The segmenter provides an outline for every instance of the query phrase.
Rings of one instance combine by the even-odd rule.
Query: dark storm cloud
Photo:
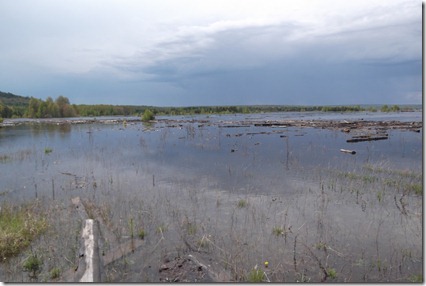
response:
[[[25,0],[1,3],[0,8],[6,16],[0,19],[0,35],[6,43],[0,47],[0,90],[44,98],[61,94],[68,95],[74,103],[110,103],[118,104],[203,105],[204,104],[363,104],[364,103],[421,103],[422,24],[421,1],[391,0],[386,2],[360,1],[355,2],[236,1],[233,5],[226,1],[205,1],[207,8],[202,8],[198,1],[187,1],[188,6],[181,7],[175,1],[80,1],[69,2],[41,0],[34,9],[26,9],[29,2]],[[235,3],[241,3],[240,9],[232,10]]]

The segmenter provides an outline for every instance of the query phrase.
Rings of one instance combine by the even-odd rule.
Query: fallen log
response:
[[[344,153],[348,153],[353,155],[356,154],[356,151],[352,150],[342,149],[339,150]]]
[[[346,142],[351,143],[361,142],[368,141],[384,140],[388,139],[388,136],[378,136],[374,137],[356,137],[346,140]]]

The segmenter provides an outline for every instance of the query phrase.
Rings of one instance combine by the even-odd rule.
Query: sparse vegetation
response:
[[[167,231],[168,229],[168,227],[166,225],[162,224],[161,225],[157,227],[156,231],[158,232],[156,233],[161,233],[161,234]]]
[[[145,238],[146,234],[144,229],[140,229],[138,233],[138,237],[142,240]]]
[[[243,208],[247,206],[248,204],[247,200],[243,199],[240,199],[237,204],[238,208]]]
[[[251,283],[255,283],[266,282],[265,279],[265,275],[264,271],[259,268],[255,267],[248,273],[246,281]]]
[[[273,227],[272,231],[273,235],[277,236],[281,236],[284,235],[285,231],[283,227],[275,226],[277,227]]]
[[[50,279],[54,280],[59,278],[60,276],[61,271],[60,270],[58,267],[53,267],[55,268],[51,269],[50,274]]]
[[[24,271],[29,272],[30,277],[35,278],[37,277],[37,274],[41,269],[43,263],[41,259],[36,255],[38,254],[31,253],[25,260],[22,265],[24,269]]]
[[[49,147],[47,147],[44,149],[44,153],[47,154],[49,154],[53,152],[53,149]]]
[[[6,205],[2,205],[0,212],[0,256],[2,260],[4,260],[11,256],[18,254],[24,249],[29,246],[32,241],[39,235],[47,229],[47,222],[43,215],[39,213],[35,210],[36,206],[34,205],[29,205],[18,207],[14,207]]]
[[[334,279],[337,278],[337,273],[335,269],[333,268],[328,268],[327,271],[328,276],[330,279]]]

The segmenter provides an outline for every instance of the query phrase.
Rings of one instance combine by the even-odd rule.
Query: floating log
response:
[[[351,143],[367,141],[385,140],[388,139],[388,136],[377,136],[373,137],[367,136],[361,136],[359,137],[354,137],[350,139],[346,140],[346,142]]]
[[[344,153],[348,153],[353,155],[356,154],[356,151],[352,150],[342,149],[339,150]]]

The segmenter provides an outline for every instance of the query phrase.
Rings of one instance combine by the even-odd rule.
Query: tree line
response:
[[[139,106],[117,105],[81,105],[71,104],[68,98],[64,96],[58,96],[54,101],[50,96],[45,100],[33,98],[21,98],[18,104],[9,105],[2,103],[1,99],[18,101],[9,94],[2,93],[9,97],[0,97],[0,118],[24,117],[31,118],[47,118],[78,117],[115,116],[119,115],[124,116],[140,116],[143,114],[149,114],[149,117],[160,115],[186,115],[209,114],[233,114],[240,113],[245,114],[249,113],[276,112],[305,112],[309,111],[330,112],[352,112],[367,111],[374,112],[378,111],[385,112],[410,111],[414,108],[406,107],[401,107],[397,105],[390,106],[386,105],[378,106],[362,106],[358,105],[340,106],[299,106],[277,105],[230,106],[205,106],[171,107]],[[27,101],[27,106],[23,103]]]

